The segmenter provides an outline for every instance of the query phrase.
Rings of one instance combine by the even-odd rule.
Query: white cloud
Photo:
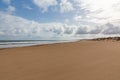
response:
[[[11,14],[17,9],[13,6],[9,5],[7,9],[7,13]]]
[[[65,23],[69,23],[69,19],[65,19],[64,21]]]
[[[108,22],[112,22],[118,19],[120,19],[120,14],[119,16],[120,12],[120,0],[80,0],[78,1],[79,0],[75,0],[73,1],[78,2],[78,4],[80,8],[78,9],[84,9],[82,10],[86,11],[86,20],[90,20],[91,22],[96,23],[104,24]]]
[[[67,38],[66,36],[73,36],[87,34],[85,35],[92,34],[102,34],[106,35],[111,34],[120,34],[120,27],[109,23],[102,25],[97,26],[83,25],[69,25],[61,23],[54,23],[56,22],[50,23],[40,23],[33,21],[32,21],[19,17],[8,14],[2,13],[1,11],[0,16],[0,25],[1,23],[0,30],[0,37],[5,37],[9,39],[10,38],[15,39],[13,38],[20,39],[55,39],[55,37],[62,38],[66,37]]]
[[[56,0],[33,0],[34,3],[44,12],[46,12],[50,6],[54,6],[58,4]]]
[[[43,12],[47,12],[47,11],[50,6],[54,6],[54,8],[52,8],[53,11],[58,11],[58,9],[57,7],[60,6],[60,9],[59,9],[61,13],[72,11],[74,10],[73,4],[67,0],[61,0],[61,1],[58,5],[58,1],[56,0],[33,0],[33,1],[42,11]],[[56,9],[57,9],[57,10],[56,10]]]
[[[2,13],[1,11],[0,16],[0,25],[1,23],[0,30],[0,36],[4,36],[5,38],[5,35],[8,39],[9,37],[14,38],[29,38],[27,39],[32,38],[36,38],[34,39],[38,38],[41,39],[42,37],[42,39],[46,38],[48,39],[54,37],[60,37],[69,36],[73,34],[74,28],[73,30],[74,26],[70,26],[60,23],[54,23],[56,22],[50,23],[40,23],[33,21],[32,21],[19,17],[8,14]]]
[[[66,0],[61,0],[60,7],[60,12],[62,13],[72,11],[74,10],[72,3]]]
[[[8,7],[6,9],[6,13],[9,14],[13,14],[16,9],[15,7],[11,5],[11,0],[3,0],[4,3],[7,4]]]
[[[24,4],[23,3],[23,7],[29,10],[32,10],[33,8],[31,6]]]
[[[73,19],[76,21],[81,21],[82,20],[82,16],[78,15],[76,15],[76,17],[75,15]]]
[[[4,0],[2,1],[6,4],[10,4],[11,2],[11,0]]]

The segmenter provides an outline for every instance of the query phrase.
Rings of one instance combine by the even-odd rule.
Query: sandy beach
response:
[[[36,46],[26,47],[17,48],[5,49],[0,49],[0,80],[120,80],[120,42],[118,41],[113,41],[110,40],[106,41],[81,41],[68,43],[52,44]]]

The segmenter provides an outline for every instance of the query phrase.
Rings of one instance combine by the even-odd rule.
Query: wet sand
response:
[[[17,48],[5,49],[1,49],[0,52],[0,80],[120,80],[120,42],[118,41],[111,41],[107,40],[109,41],[83,41],[67,43],[55,44],[44,45],[27,47]]]

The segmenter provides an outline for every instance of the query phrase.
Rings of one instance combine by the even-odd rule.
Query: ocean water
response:
[[[18,47],[31,46],[36,45],[49,44],[60,43],[67,42],[71,42],[76,40],[0,40],[0,48],[7,48]]]
[[[68,42],[72,42],[86,39],[100,38],[105,37],[120,37],[119,33],[118,35],[108,35],[98,34],[100,35],[96,34],[98,35],[94,34],[96,35],[90,35],[92,34],[88,35],[90,34],[85,35],[87,34],[83,35],[79,35],[75,37],[70,38],[72,37],[68,38],[66,39],[68,40],[0,40],[0,48],[5,48],[18,47],[28,46],[37,45],[48,44],[61,43]]]

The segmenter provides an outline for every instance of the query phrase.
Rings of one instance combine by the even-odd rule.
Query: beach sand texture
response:
[[[120,42],[118,41],[111,41],[107,40],[109,41],[81,41],[68,43],[52,44],[36,46],[26,47],[19,48],[3,49],[0,50],[0,80],[120,80]]]

